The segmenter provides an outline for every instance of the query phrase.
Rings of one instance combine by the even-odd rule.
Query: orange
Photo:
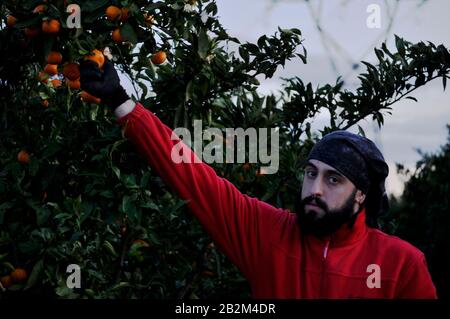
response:
[[[17,18],[11,15],[8,15],[7,18],[7,26],[9,27],[13,27],[16,23],[17,22]]]
[[[42,71],[40,72],[39,72],[38,76],[38,80],[43,83],[48,83],[48,81],[49,75],[46,73]]]
[[[58,20],[54,19],[49,19],[51,20],[47,20],[42,23],[42,30],[44,33],[51,34],[56,34],[59,32],[60,28],[60,23]]]
[[[129,8],[124,7],[122,8],[121,9],[121,14],[120,21],[122,22],[126,22],[128,20],[129,16]]]
[[[85,91],[82,91],[81,93],[81,97],[82,101],[89,103],[93,103],[98,104],[101,102],[101,99],[94,96]]]
[[[30,157],[29,153],[25,150],[22,150],[18,153],[17,158],[20,163],[27,164],[30,162]]]
[[[113,41],[117,42],[118,43],[122,43],[123,41],[123,39],[120,33],[120,29],[118,28],[112,32],[112,37]]]
[[[36,27],[28,27],[24,29],[24,31],[25,35],[29,38],[33,38],[39,35],[40,31],[40,29]]]
[[[42,100],[41,103],[46,109],[49,105],[49,101],[47,100]]]
[[[44,72],[48,74],[49,75],[56,75],[58,73],[57,66],[56,64],[47,64],[44,69]]]
[[[76,90],[77,90],[81,88],[80,80],[79,79],[73,80],[69,80],[71,79],[67,80],[67,85],[71,88],[69,89]]]
[[[67,77],[69,80],[74,81],[78,79],[79,79],[80,75],[79,66],[77,63],[67,63],[63,65],[62,71],[63,75]]]
[[[27,273],[25,269],[20,268],[16,268],[13,272],[11,272],[10,276],[11,276],[13,281],[18,283],[23,282],[28,278]]]
[[[69,80],[74,81],[78,79],[79,79],[80,75],[79,66],[77,63],[67,63],[63,65],[62,70],[63,75],[69,79]]]
[[[108,19],[112,21],[116,21],[116,20],[120,19],[122,13],[121,9],[115,6],[108,6],[106,10],[106,15]]]
[[[1,283],[4,288],[8,288],[13,285],[13,281],[11,277],[12,276],[7,275],[7,276],[2,277],[0,280]]]
[[[52,64],[60,64],[62,60],[62,54],[60,52],[54,51],[52,51],[48,54],[47,59],[47,63]]]
[[[158,65],[159,65],[165,62],[166,60],[166,53],[163,51],[159,51],[152,55],[151,60],[153,64]]]
[[[135,240],[131,243],[134,244],[139,245],[141,247],[150,247],[149,243],[141,239],[136,239],[138,240]]]
[[[60,87],[61,85],[61,80],[57,79],[53,79],[52,81],[51,79],[51,82],[54,88]]]
[[[91,55],[85,55],[85,59],[87,60],[91,60],[97,63],[98,64],[100,69],[102,68],[105,60],[103,53],[99,50],[96,49],[91,52]]]
[[[33,11],[33,13],[42,13],[46,10],[46,6],[42,4],[41,4],[37,6],[36,6]]]

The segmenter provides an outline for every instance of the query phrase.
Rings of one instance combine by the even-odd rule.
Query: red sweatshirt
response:
[[[168,185],[183,199],[189,200],[189,207],[215,242],[219,249],[231,259],[248,279],[254,298],[437,298],[436,291],[429,273],[423,253],[405,241],[365,225],[365,212],[360,213],[353,228],[343,227],[330,237],[325,239],[302,235],[296,221],[296,215],[286,210],[276,208],[264,202],[241,193],[236,187],[227,180],[216,175],[215,171],[205,163],[175,163],[171,158],[171,151],[175,144],[182,143],[179,139],[171,140],[172,130],[166,126],[152,113],[138,103],[132,112],[118,119],[118,123],[124,127],[125,136],[131,140]],[[197,155],[183,143],[184,155],[192,159]]]

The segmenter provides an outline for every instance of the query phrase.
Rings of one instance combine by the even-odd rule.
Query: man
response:
[[[242,194],[227,180],[217,176],[214,170],[204,163],[195,161],[196,156],[189,147],[183,144],[183,154],[192,160],[188,163],[174,163],[171,158],[171,149],[180,141],[171,139],[172,131],[152,113],[130,99],[121,85],[113,64],[107,61],[102,72],[94,64],[86,61],[81,67],[81,85],[84,90],[98,97],[114,111],[127,136],[164,180],[181,198],[189,200],[189,207],[205,228],[221,251],[235,263],[248,280],[254,298],[436,298],[436,292],[427,268],[424,256],[419,250],[401,239],[387,235],[375,228],[377,216],[388,208],[384,182],[388,172],[388,168],[380,152],[370,140],[341,130],[327,135],[311,150],[305,170],[305,177],[295,214]]]

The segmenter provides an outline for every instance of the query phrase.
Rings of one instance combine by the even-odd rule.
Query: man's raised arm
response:
[[[258,264],[258,260],[276,223],[285,218],[287,213],[259,200],[240,193],[229,181],[216,175],[215,171],[208,165],[198,160],[194,160],[197,155],[178,138],[174,138],[173,131],[159,120],[153,113],[146,109],[139,103],[135,103],[120,92],[117,99],[110,98],[123,89],[118,81],[110,81],[118,75],[109,61],[99,79],[82,69],[82,88],[106,101],[114,101],[112,106],[118,119],[118,123],[123,125],[125,134],[136,146],[138,151],[145,156],[151,167],[155,169],[167,185],[172,189],[182,198],[189,201],[189,207],[219,247],[240,269],[248,279],[252,279]],[[183,150],[183,157],[191,160],[186,162],[173,161],[172,156],[172,150],[179,142]],[[102,81],[108,82],[108,87],[103,87]],[[121,103],[118,107],[117,102]]]

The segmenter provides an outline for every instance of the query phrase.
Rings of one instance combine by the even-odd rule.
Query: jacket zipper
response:
[[[325,245],[324,249],[323,250],[321,266],[320,283],[320,296],[318,297],[322,298],[325,296],[324,295],[326,283],[325,277],[326,273],[326,262],[329,251],[330,241],[332,240],[328,240]]]

